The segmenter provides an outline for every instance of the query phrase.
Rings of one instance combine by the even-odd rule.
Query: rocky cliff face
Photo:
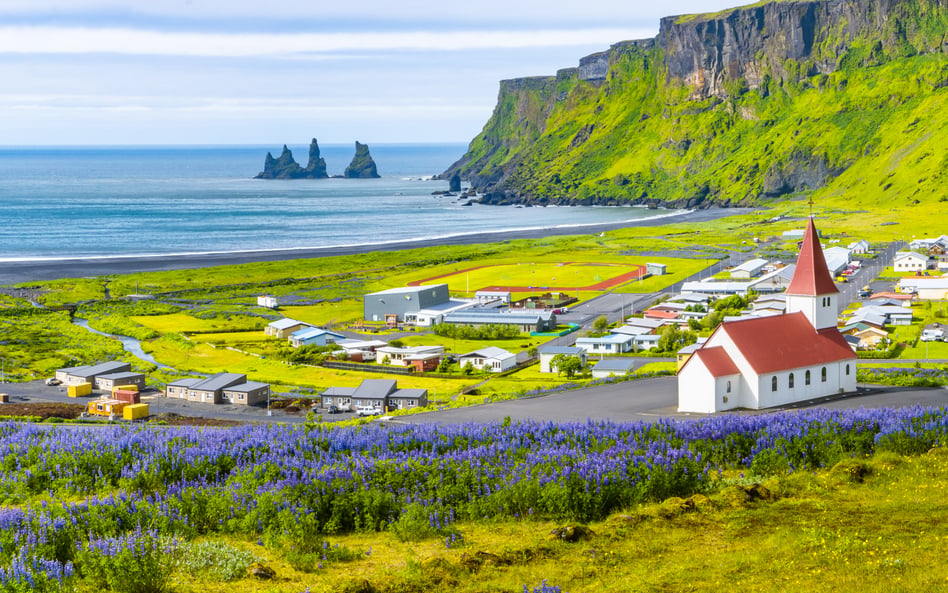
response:
[[[706,15],[663,18],[656,39],[618,42],[605,51],[581,58],[578,67],[562,69],[555,75],[501,81],[495,112],[463,157],[442,175],[446,178],[458,172],[493,203],[638,203],[700,206],[755,203],[759,198],[826,186],[877,146],[878,125],[893,109],[948,84],[944,64],[937,61],[948,49],[948,0],[803,0],[778,1]],[[878,93],[878,84],[892,84],[893,80],[870,81],[873,68],[926,83],[915,89],[899,88],[887,98]],[[821,108],[804,108],[801,95]],[[849,115],[860,110],[868,115],[861,119]]]
[[[693,98],[729,95],[728,83],[744,80],[749,90],[757,89],[767,74],[784,79],[801,73],[787,71],[784,65],[790,60],[805,65],[804,75],[828,74],[837,70],[841,60],[857,41],[874,38],[882,44],[892,46],[906,44],[905,51],[932,51],[940,48],[942,39],[925,35],[923,19],[946,5],[943,1],[921,2],[906,2],[902,0],[824,0],[818,1],[772,2],[764,5],[727,11],[711,16],[662,18],[657,42],[664,50],[668,76],[685,82],[693,91]]]
[[[377,172],[376,165],[369,152],[369,147],[356,141],[355,145],[356,151],[351,162],[344,172],[344,177],[349,178],[380,178]]]

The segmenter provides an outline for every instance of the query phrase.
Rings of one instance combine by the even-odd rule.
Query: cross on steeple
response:
[[[812,195],[811,193],[809,197],[807,203],[809,207],[809,217],[812,218],[813,216],[813,204],[814,204]]]

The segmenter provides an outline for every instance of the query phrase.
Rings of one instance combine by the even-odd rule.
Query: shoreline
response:
[[[360,245],[255,251],[165,255],[117,256],[113,257],[44,259],[3,262],[0,268],[0,286],[36,281],[44,281],[73,278],[201,268],[252,263],[362,254],[377,251],[394,251],[444,245],[465,245],[523,239],[540,239],[551,236],[580,235],[634,227],[647,227],[681,223],[700,223],[748,213],[754,208],[711,208],[672,215],[655,217],[634,221],[562,227],[536,228],[513,231],[493,231],[462,234],[436,239],[420,239]]]

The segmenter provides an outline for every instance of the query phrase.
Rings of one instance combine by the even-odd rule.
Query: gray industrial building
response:
[[[416,313],[424,309],[429,309],[448,302],[450,297],[447,283],[434,285],[395,288],[368,294],[364,296],[364,320],[377,322],[384,321],[406,322],[406,314]]]

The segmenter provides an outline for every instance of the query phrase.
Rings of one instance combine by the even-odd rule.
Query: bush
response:
[[[170,568],[173,563],[173,553],[176,547],[176,541],[161,541],[156,531],[144,531],[139,527],[136,531],[115,537],[93,538],[86,544],[80,546],[77,556],[77,566],[81,567],[82,575],[97,589],[101,591],[107,590],[119,593],[162,593],[168,589]]]
[[[262,560],[249,552],[229,545],[222,542],[205,542],[197,544],[186,544],[180,547],[178,566],[192,574],[199,573],[224,582],[236,580],[243,577],[252,563]]]

